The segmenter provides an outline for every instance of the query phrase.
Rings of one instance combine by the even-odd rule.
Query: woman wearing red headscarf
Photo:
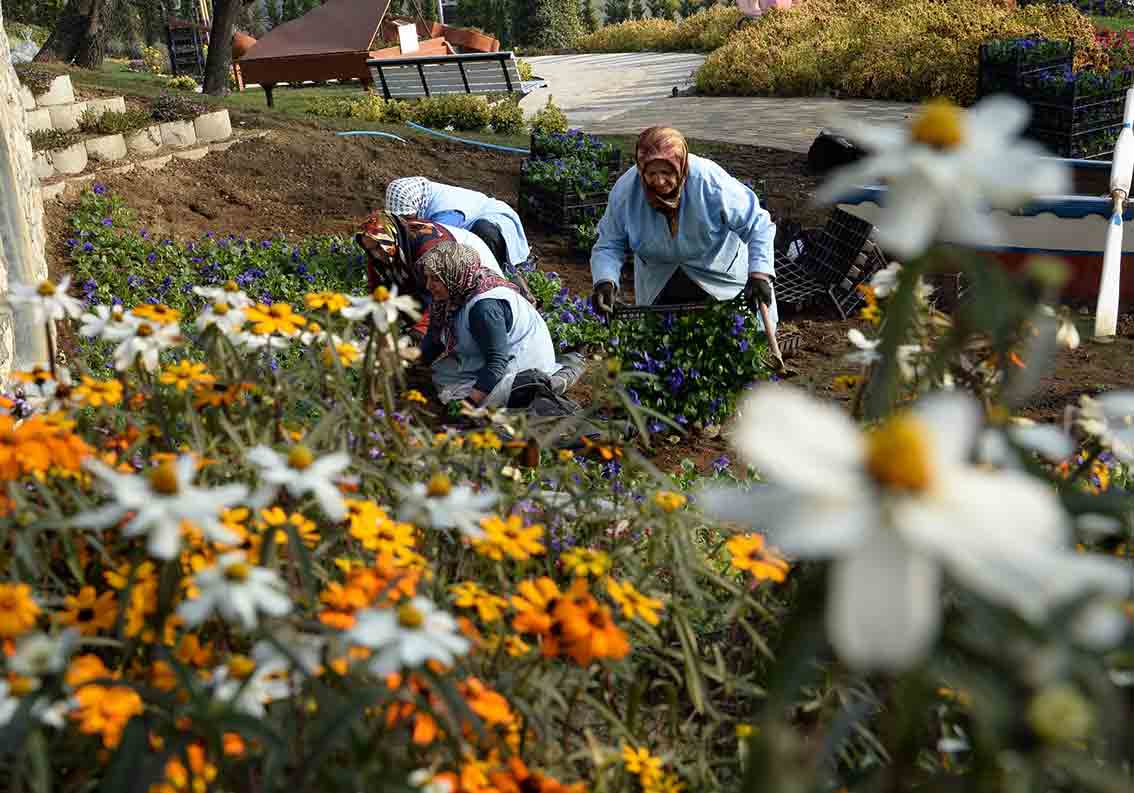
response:
[[[647,305],[732,299],[743,292],[755,312],[759,303],[769,306],[771,322],[777,321],[773,291],[775,226],[754,193],[712,161],[690,154],[685,138],[677,130],[656,126],[641,133],[635,152],[635,165],[614,185],[591,257],[593,287],[592,304],[601,315],[612,312],[626,253],[634,254],[634,292],[637,305]]]

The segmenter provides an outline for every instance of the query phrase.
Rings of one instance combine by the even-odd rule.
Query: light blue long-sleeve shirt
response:
[[[530,248],[520,219],[514,210],[503,202],[472,190],[431,181],[429,187],[429,193],[423,216],[450,225],[455,225],[467,230],[478,220],[487,220],[499,227],[506,246],[510,262],[500,264],[520,265],[530,257]],[[459,223],[454,213],[459,213],[462,219]]]
[[[736,297],[743,289],[750,273],[764,273],[774,278],[774,248],[775,226],[768,212],[762,208],[756,195],[714,162],[690,154],[688,175],[679,206],[677,238],[672,238],[666,218],[649,204],[636,167],[629,170],[615,184],[605,213],[598,227],[599,237],[591,253],[592,282],[611,281],[617,286],[620,282],[620,272],[627,252],[635,255],[635,297],[637,305],[652,305],[665,285],[679,268],[715,298],[722,301]]]

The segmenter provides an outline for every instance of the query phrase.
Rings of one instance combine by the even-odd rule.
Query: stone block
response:
[[[174,147],[186,147],[191,146],[197,143],[195,128],[192,121],[173,121],[161,124],[160,129],[163,145]]]
[[[47,131],[53,129],[52,121],[49,109],[44,108],[30,110],[26,112],[26,118],[27,128],[29,133],[37,131]]]
[[[125,140],[127,148],[131,153],[146,154],[156,151],[162,147],[162,138],[160,126],[154,125],[126,135]]]
[[[236,138],[228,140],[210,144],[210,152],[217,153],[226,151],[238,142]]]
[[[86,140],[85,144],[89,158],[99,162],[111,162],[123,159],[127,154],[127,148],[124,138],[121,134],[116,134],[97,137]]]
[[[43,186],[41,190],[42,200],[47,201],[62,197],[66,190],[67,186],[66,179],[61,181]]]
[[[61,174],[72,175],[80,173],[87,167],[88,161],[87,149],[83,142],[79,142],[71,146],[49,152],[49,157],[56,172]]]
[[[209,154],[209,145],[190,148],[180,149],[173,152],[173,156],[179,159],[188,160],[198,160],[203,158]]]
[[[20,97],[22,106],[25,110],[30,111],[36,109],[36,105],[35,98],[30,89],[26,86],[20,84],[19,89]]]
[[[98,118],[107,112],[125,113],[126,107],[125,102],[123,97],[114,97],[107,99],[87,100],[87,110],[92,111]]]
[[[138,162],[137,165],[142,168],[149,171],[156,171],[164,168],[173,159],[172,155],[165,155],[144,160]]]
[[[52,163],[49,153],[44,151],[33,152],[33,171],[37,178],[42,180],[50,178],[55,175],[55,169]]]
[[[45,93],[35,97],[36,104],[40,107],[52,107],[76,104],[71,78],[67,75],[61,75],[53,80],[49,88]]]
[[[225,140],[232,136],[232,128],[228,110],[220,110],[198,116],[194,121],[194,126],[197,140],[202,143],[210,143]]]
[[[80,119],[87,106],[85,102],[78,102],[48,107],[53,129],[65,132],[78,129]]]

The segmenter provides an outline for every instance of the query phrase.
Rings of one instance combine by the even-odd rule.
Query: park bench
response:
[[[483,94],[518,93],[522,95],[545,85],[544,81],[523,81],[520,76],[516,60],[512,51],[486,53],[472,53],[373,59],[367,61],[374,87],[380,88],[384,99],[408,99],[457,94]]]

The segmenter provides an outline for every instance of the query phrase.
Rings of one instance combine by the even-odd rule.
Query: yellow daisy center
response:
[[[379,286],[372,292],[372,298],[377,302],[384,302],[389,299],[390,295],[389,290],[383,286]]]
[[[225,578],[229,581],[238,583],[246,581],[250,575],[251,569],[247,563],[243,562],[236,562],[226,567],[224,571]]]
[[[922,491],[928,488],[932,480],[933,471],[930,456],[930,439],[926,428],[922,421],[910,415],[900,415],[890,419],[867,436],[866,469],[875,480],[886,487],[910,491]]]
[[[136,332],[136,336],[143,338],[151,336],[154,332],[152,327],[146,323],[142,323],[138,328]]]
[[[36,690],[38,686],[37,682],[34,678],[22,676],[14,676],[9,679],[10,685],[10,693],[15,697],[21,697],[31,693]]]
[[[452,486],[451,481],[447,475],[439,473],[432,476],[428,483],[426,493],[428,497],[435,498],[441,498],[449,495]]]
[[[251,675],[255,668],[255,662],[246,656],[240,655],[235,655],[230,659],[229,666],[229,670],[232,676],[237,679],[246,679]]]
[[[302,445],[298,445],[291,448],[289,452],[287,460],[290,467],[296,470],[304,470],[310,467],[314,461],[314,456],[310,449]]]
[[[963,142],[965,136],[964,125],[964,110],[946,100],[936,100],[927,104],[911,126],[911,136],[914,141],[936,149],[945,150],[955,148]]]
[[[397,612],[398,623],[403,627],[412,629],[421,627],[424,622],[424,615],[415,607],[412,604],[406,603],[398,607]]]
[[[57,290],[57,286],[52,280],[45,280],[38,285],[37,292],[40,296],[47,297],[55,296]]]
[[[151,488],[155,491],[164,495],[175,495],[179,489],[177,474],[172,461],[165,461],[151,470],[148,476]]]
[[[224,287],[224,291],[232,293],[239,291],[239,286],[234,280],[230,280],[225,283]]]
[[[230,310],[229,303],[221,301],[214,304],[213,313],[219,316],[224,316],[228,314]]]

